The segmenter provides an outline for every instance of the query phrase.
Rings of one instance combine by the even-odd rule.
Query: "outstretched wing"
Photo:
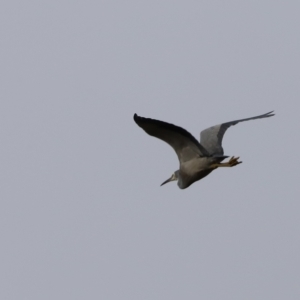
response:
[[[209,154],[206,150],[189,132],[182,128],[165,122],[148,118],[139,117],[136,113],[134,116],[134,120],[144,131],[150,135],[160,139],[164,141],[170,145],[175,151],[177,155],[180,162],[184,162],[199,156],[205,156]]]
[[[273,111],[270,112],[262,115],[261,115],[249,118],[242,119],[229,122],[213,126],[202,131],[200,135],[200,144],[205,147],[205,148],[209,153],[211,155],[223,155],[224,152],[222,146],[222,140],[224,135],[226,131],[230,126],[235,125],[240,122],[244,122],[245,121],[269,117],[274,116]]]

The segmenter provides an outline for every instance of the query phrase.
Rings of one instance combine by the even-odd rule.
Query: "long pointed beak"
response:
[[[161,186],[173,180],[173,176],[171,176],[171,177],[162,183]]]

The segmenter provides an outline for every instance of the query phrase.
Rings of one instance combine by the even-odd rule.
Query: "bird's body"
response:
[[[135,122],[150,135],[158,138],[168,143],[175,151],[178,157],[180,164],[180,169],[173,173],[171,177],[162,184],[172,181],[177,180],[179,188],[184,189],[188,187],[193,183],[203,178],[219,167],[232,167],[242,162],[238,161],[239,157],[233,157],[226,163],[221,162],[229,156],[223,156],[222,139],[224,134],[229,127],[243,121],[269,117],[275,115],[270,112],[266,114],[250,118],[233,121],[217,125],[206,129],[201,132],[201,138],[200,143],[188,132],[183,128],[164,122],[152,119],[140,117],[135,114],[134,117]]]
[[[178,174],[178,186],[183,189],[188,187],[193,183],[203,178],[213,171],[210,167],[212,164],[220,162],[225,158],[202,157],[198,157],[193,159],[192,159],[181,164],[180,165],[179,173]]]

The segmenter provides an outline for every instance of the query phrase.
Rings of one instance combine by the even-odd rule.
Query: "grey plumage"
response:
[[[201,145],[205,147],[205,148],[209,153],[211,155],[216,154],[223,155],[224,152],[222,146],[222,140],[225,133],[228,128],[241,122],[263,118],[274,116],[273,111],[272,111],[265,114],[254,117],[237,120],[228,122],[210,127],[202,131],[200,135],[200,141]]]
[[[229,156],[223,156],[222,140],[226,131],[230,126],[235,125],[240,122],[274,116],[273,111],[268,113],[254,117],[232,121],[213,126],[202,131],[200,137],[200,143],[187,131],[184,129],[175,125],[161,121],[148,118],[139,117],[136,113],[134,116],[134,121],[147,133],[166,142],[173,148],[177,155],[179,160],[180,166],[179,170],[173,173],[171,177],[162,184],[175,180],[178,180],[178,186],[182,189],[186,188],[196,181],[201,179],[206,176],[218,167],[232,167],[241,163],[237,158],[233,157],[226,163],[220,163]]]

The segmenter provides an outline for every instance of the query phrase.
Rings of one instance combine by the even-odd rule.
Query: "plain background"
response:
[[[0,50],[0,154],[1,158],[0,205],[0,299],[47,299],[175,299],[300,299],[299,182],[299,125],[300,35],[299,1],[120,1],[16,1],[1,1],[0,10],[1,45]],[[159,119],[184,127],[198,138],[201,130],[219,123],[266,113],[275,109],[276,117],[242,123],[228,129],[224,139],[225,154],[239,156],[244,163],[234,168],[218,170],[185,190],[179,190],[175,182],[159,187],[178,167],[177,156],[168,145],[145,134],[133,121],[133,114]]]

